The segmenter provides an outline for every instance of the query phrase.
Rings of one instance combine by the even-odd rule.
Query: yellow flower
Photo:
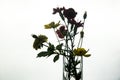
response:
[[[43,47],[43,44],[45,41],[46,43],[48,38],[44,35],[40,35],[36,37],[34,42],[33,45],[33,49],[34,47],[37,51],[37,49]]]
[[[87,50],[86,50],[83,48],[78,48],[73,50],[74,55],[78,56],[82,56],[87,57],[91,56],[91,54],[85,54],[89,51]]]
[[[47,42],[47,38],[48,40],[47,36],[43,35],[39,35],[38,37],[41,41],[43,44],[43,42]]]
[[[44,25],[45,29],[49,29],[58,27],[60,24],[60,20],[59,22],[55,24],[55,22],[52,22],[48,24]]]

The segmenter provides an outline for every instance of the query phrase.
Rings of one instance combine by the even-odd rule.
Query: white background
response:
[[[85,11],[87,11],[88,15],[85,25],[85,37],[83,46],[90,49],[89,53],[93,55],[89,58],[84,58],[84,80],[120,80],[120,31],[119,33],[120,27],[120,1],[118,0],[42,0],[44,1],[36,0],[0,0],[0,80],[62,80],[62,58],[54,64],[52,60],[53,56],[49,58],[36,58],[38,52],[40,51],[35,51],[32,47],[33,42],[34,40],[31,36],[31,34],[45,34],[49,37],[49,41],[53,42],[58,41],[54,38],[55,36],[52,32],[52,30],[45,30],[43,25],[50,22],[55,20],[56,22],[59,21],[58,17],[57,15],[53,16],[52,13],[52,9],[59,6],[61,7],[65,6],[66,8],[73,7],[78,13],[77,17],[79,21],[81,18],[82,20],[82,16]]]

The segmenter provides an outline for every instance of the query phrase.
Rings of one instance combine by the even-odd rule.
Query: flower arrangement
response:
[[[58,44],[56,45],[50,42],[48,42],[48,37],[45,35],[41,35],[43,34],[38,35],[38,36],[34,34],[32,36],[35,40],[34,39],[33,48],[36,50],[43,48],[41,47],[46,47],[46,50],[44,51],[40,51],[40,53],[36,56],[39,57],[48,57],[52,55],[56,55],[55,56],[53,59],[54,63],[55,62],[60,59],[58,58],[61,56],[63,56],[63,80],[72,80],[70,79],[79,80],[83,80],[83,57],[90,57],[91,55],[92,54],[88,54],[89,48],[87,51],[86,49],[82,47],[84,35],[84,27],[85,21],[87,17],[87,12],[85,12],[83,16],[83,20],[77,21],[76,20],[77,13],[73,8],[69,8],[67,9],[64,7],[56,7],[58,8],[53,8],[53,15],[58,14],[59,14],[60,18],[62,19],[56,23],[57,22],[51,22],[45,25],[44,26],[45,29],[53,29],[55,33]],[[77,41],[78,41],[76,45],[75,42]],[[62,21],[63,23],[62,25],[61,22]]]

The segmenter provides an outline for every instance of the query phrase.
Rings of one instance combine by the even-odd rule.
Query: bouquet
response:
[[[38,35],[33,34],[32,37],[35,39],[33,44],[33,48],[36,50],[46,47],[46,50],[42,51],[39,52],[41,53],[38,53],[37,57],[48,57],[52,55],[54,55],[53,62],[55,62],[60,59],[59,58],[61,55],[63,58],[63,80],[72,80],[70,79],[79,80],[83,80],[83,57],[90,57],[91,55],[92,54],[88,54],[89,49],[86,50],[84,47],[82,47],[84,35],[84,27],[85,21],[87,17],[87,12],[85,12],[83,16],[83,20],[78,21],[76,20],[77,12],[72,8],[67,8],[67,9],[64,7],[56,7],[58,8],[53,8],[53,15],[58,14],[60,16],[60,20],[57,22],[55,22],[53,21],[49,23],[44,25],[44,28],[47,29],[53,29],[54,33],[55,33],[58,43],[56,46],[54,43],[48,42],[48,38],[47,36],[42,34]],[[75,43],[77,40],[77,44]]]

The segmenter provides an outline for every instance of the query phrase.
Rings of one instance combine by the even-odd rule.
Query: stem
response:
[[[71,57],[74,67],[74,71],[75,79],[78,80],[77,78],[77,74],[76,67],[74,61],[74,57],[72,55]]]
[[[42,44],[43,46],[48,47],[50,47],[44,44]]]
[[[60,40],[59,40],[57,35],[55,31],[55,28],[53,28],[54,32],[59,44],[60,44]]]
[[[83,37],[81,40],[80,49],[82,47],[83,41]]]
[[[79,48],[79,46],[81,42],[81,38],[80,37],[77,48]]]
[[[83,80],[83,56],[81,56],[81,80]]]
[[[81,56],[81,80],[83,80],[83,56]],[[81,41],[80,48],[82,47],[83,39],[82,37]],[[84,28],[85,18],[84,21],[82,30],[83,32]]]

